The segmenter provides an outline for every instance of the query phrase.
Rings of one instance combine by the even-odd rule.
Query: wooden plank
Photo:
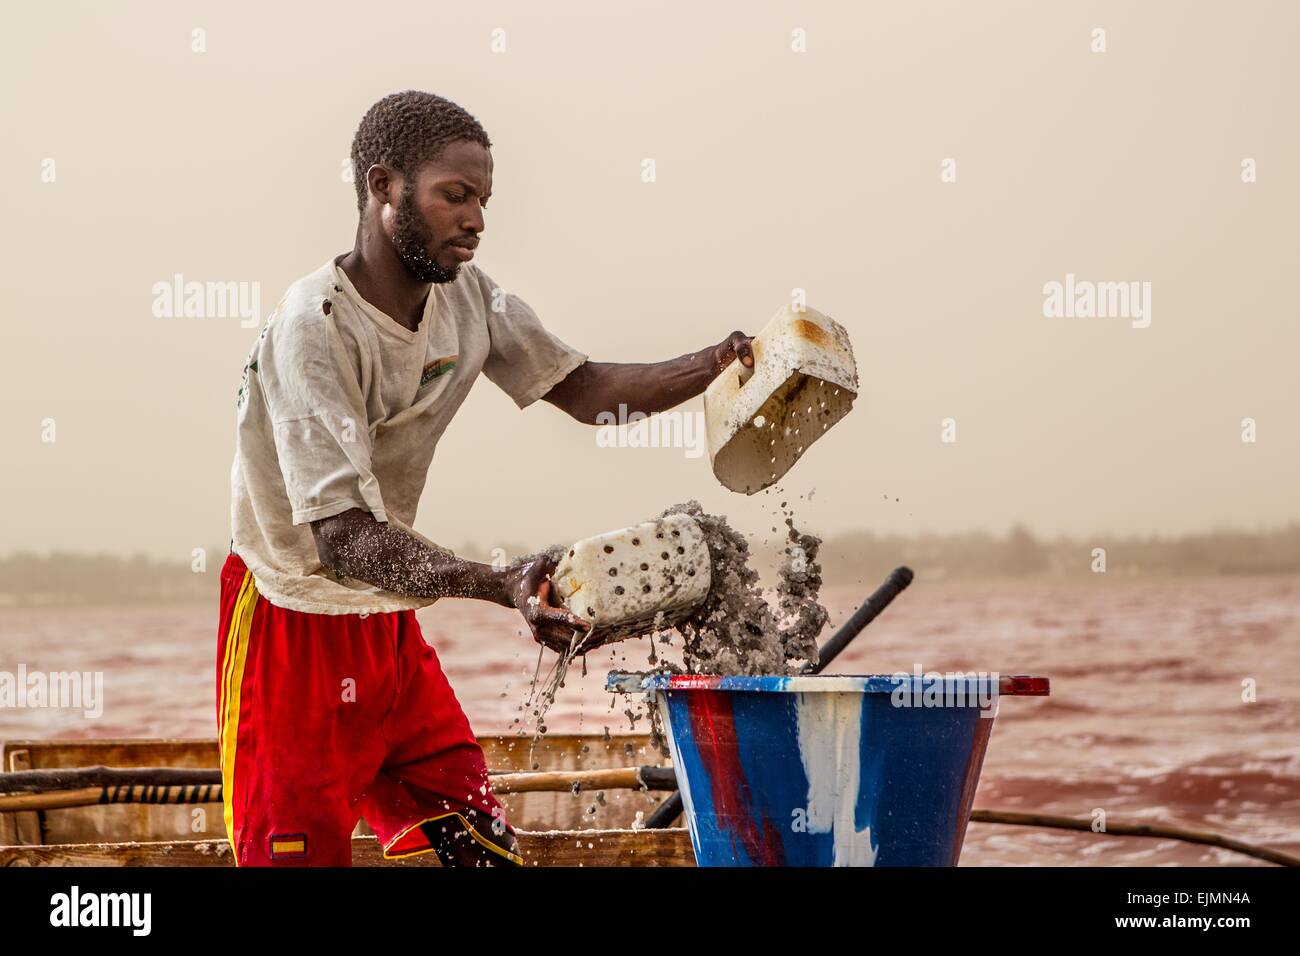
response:
[[[42,823],[42,815],[38,810],[13,814],[13,831],[14,843],[18,845],[39,845],[44,843]],[[34,769],[29,749],[19,747],[5,753],[4,766],[11,772],[23,771]]]
[[[7,813],[0,813],[0,846],[12,846],[18,844],[17,831],[15,820],[15,814]]]
[[[695,866],[688,832],[684,827],[654,830],[586,830],[580,831],[518,832],[521,851],[528,866],[550,867],[577,866]],[[223,840],[112,844],[53,845],[30,847],[0,847],[0,866],[128,867],[137,866],[234,866],[229,843]],[[353,866],[438,866],[438,861],[432,853],[390,861],[383,860],[381,848],[373,837],[353,838]]]
[[[181,738],[72,739],[8,741],[5,745],[6,755],[13,749],[23,749],[29,751],[32,769],[54,769],[66,767],[104,766],[115,767],[142,766],[195,767],[220,767],[216,738],[187,739]]]

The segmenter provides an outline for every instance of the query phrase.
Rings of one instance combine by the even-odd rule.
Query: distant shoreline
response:
[[[818,555],[826,587],[857,587],[882,580],[895,566],[909,565],[922,580],[1018,580],[1063,581],[1102,576],[1126,579],[1156,579],[1300,575],[1300,522],[1281,529],[1264,532],[1219,531],[1173,537],[1096,535],[1088,538],[1061,537],[1043,541],[1019,525],[1004,535],[980,532],[951,535],[902,536],[855,532],[827,536]],[[219,568],[228,550],[223,546],[170,562],[136,556],[21,552],[0,558],[0,608],[138,604],[175,604],[216,601]],[[780,559],[783,541],[753,544],[753,563],[766,585]],[[490,561],[503,553],[483,554],[471,542],[455,552],[469,560]],[[534,549],[522,545],[504,554],[522,554]]]
[[[0,592],[0,621],[8,613],[31,611],[67,611],[100,608],[136,607],[177,608],[200,606],[216,608],[217,580],[194,581],[194,591],[158,593],[129,592],[112,595],[97,595],[62,592],[29,593],[21,597]],[[1087,584],[1092,575],[1068,574],[945,574],[941,568],[919,573],[914,586],[967,584],[994,587],[1000,584],[1054,586]],[[1205,573],[1199,572],[1112,572],[1095,576],[1098,587],[1108,583],[1130,585],[1181,582],[1273,579],[1282,580],[1300,575],[1300,570],[1287,569],[1282,571]],[[849,569],[824,581],[823,593],[834,591],[870,593],[886,576],[888,571]],[[770,593],[772,586],[765,566],[759,585]]]

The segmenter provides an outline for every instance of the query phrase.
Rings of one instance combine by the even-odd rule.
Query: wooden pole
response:
[[[221,802],[222,796],[220,772],[203,770],[168,771],[163,768],[131,768],[120,770],[85,768],[83,770],[31,771],[0,776],[0,786],[26,792],[0,796],[0,812],[43,810],[118,803],[171,804]],[[549,771],[488,774],[493,790],[497,794],[536,792],[576,792],[605,789],[668,790],[675,788],[675,775],[671,767],[644,766],[583,771]],[[177,774],[182,774],[187,782],[168,784]],[[63,785],[56,789],[37,789],[52,783]],[[77,787],[76,783],[93,785]]]
[[[222,788],[219,783],[199,786],[152,786],[146,785],[103,787],[94,787],[0,796],[0,812],[59,809],[107,804],[188,804],[218,802],[222,801]]]
[[[1107,821],[1105,830],[1093,830],[1093,820],[1086,818],[1075,818],[1037,813],[976,809],[971,812],[971,822],[1040,827],[1090,832],[1098,835],[1167,838],[1189,843],[1216,846],[1283,866],[1300,866],[1300,858],[1280,851],[1247,843],[1215,833],[1159,824],[1142,824]]]
[[[583,790],[616,789],[668,790],[676,788],[675,777],[672,768],[647,766],[580,771],[553,771],[489,774],[493,791],[498,794],[569,790],[575,792]]]
[[[94,787],[145,786],[187,786],[220,785],[222,781],[220,768],[134,767],[122,768],[86,767],[31,770],[0,774],[0,793],[33,793]]]

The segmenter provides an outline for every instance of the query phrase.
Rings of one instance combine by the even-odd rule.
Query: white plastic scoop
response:
[[[703,531],[690,515],[675,513],[663,518],[578,541],[564,555],[552,576],[557,596],[571,612],[592,624],[591,636],[609,634],[608,640],[649,631],[660,614],[659,627],[668,627],[687,617],[707,596],[711,581],[711,562]]]
[[[753,339],[754,367],[751,371],[735,361],[707,387],[703,398],[710,455],[714,474],[726,488],[752,495],[778,481],[816,440],[849,412],[859,389],[856,365],[846,330],[834,320],[808,307],[800,311],[786,304]]]

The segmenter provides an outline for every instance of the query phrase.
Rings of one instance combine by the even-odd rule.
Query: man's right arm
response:
[[[311,522],[314,539],[323,565],[327,568],[395,593],[427,598],[456,597],[486,600],[503,606],[514,607],[514,601],[508,590],[507,572],[488,565],[462,560],[434,549],[390,524],[380,522],[367,512],[354,508],[335,516]]]
[[[328,569],[395,593],[431,598],[450,597],[480,599],[520,610],[532,629],[534,638],[554,650],[567,650],[575,629],[585,631],[587,624],[565,609],[549,605],[549,574],[555,569],[556,559],[543,555],[521,560],[500,571],[490,565],[464,560],[437,550],[388,523],[378,521],[368,512],[355,508],[331,517],[310,522],[321,563]]]

